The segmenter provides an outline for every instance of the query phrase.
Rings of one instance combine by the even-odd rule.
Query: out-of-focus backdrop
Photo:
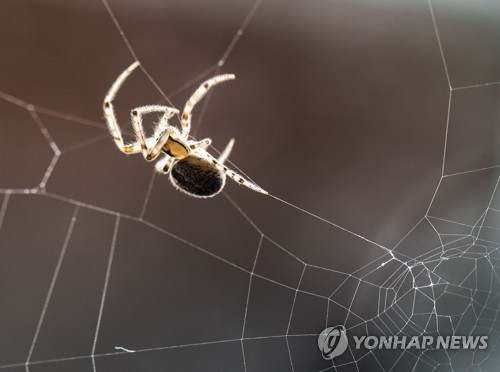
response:
[[[165,94],[179,110],[200,83],[216,73],[235,73],[237,80],[219,86],[194,111],[192,136],[212,138],[214,155],[233,137],[237,140],[230,161],[273,196],[263,196],[228,180],[225,193],[208,200],[193,199],[173,189],[166,176],[156,175],[140,155],[126,156],[117,151],[106,129],[101,107],[104,95],[118,74],[135,60],[102,1],[96,0],[2,1],[0,45],[0,371],[44,371],[495,371],[499,370],[500,242],[500,150],[499,115],[500,73],[500,5],[497,1],[415,0],[408,1],[190,0],[109,0],[109,6],[137,58],[149,75],[138,70],[126,81],[114,104],[124,132],[130,134],[129,113],[136,106],[165,102]],[[349,335],[489,335],[487,350],[355,350],[354,345],[332,361],[323,359],[317,345],[318,334],[328,326],[345,325]],[[145,122],[149,131],[157,117],[151,114]]]

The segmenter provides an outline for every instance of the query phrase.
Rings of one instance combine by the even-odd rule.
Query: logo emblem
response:
[[[346,351],[348,345],[348,341],[345,326],[340,325],[333,327],[329,327],[323,330],[320,334],[318,338],[318,346],[322,354],[322,357],[326,360],[330,360],[342,354]]]

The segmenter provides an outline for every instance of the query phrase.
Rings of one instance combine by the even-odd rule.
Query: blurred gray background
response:
[[[105,126],[101,109],[104,96],[117,75],[134,60],[101,1],[23,1],[3,0],[0,33],[0,263],[0,369],[7,372],[28,371],[226,371],[384,371],[497,371],[500,365],[498,346],[500,197],[496,188],[500,171],[499,99],[500,63],[500,2],[433,0],[432,8],[441,43],[441,51],[428,1],[391,1],[263,0],[220,72],[236,74],[237,79],[216,88],[207,105],[200,104],[194,111],[193,137],[209,137],[220,151],[231,137],[237,138],[231,161],[271,194],[323,218],[326,222],[270,197],[257,194],[228,180],[225,194],[209,200],[196,200],[174,190],[165,176],[156,175],[140,155],[126,157],[115,148]],[[142,66],[179,109],[198,85],[212,74],[255,1],[108,0]],[[331,362],[321,359],[316,336],[324,327],[345,324],[351,334],[488,334],[490,347],[482,352],[380,351],[352,350]],[[165,102],[161,93],[140,70],[126,81],[115,102],[117,114],[126,131],[132,107]],[[46,191],[25,194],[46,179]],[[152,114],[146,122],[148,130],[157,118]],[[51,141],[62,153],[55,159]]]

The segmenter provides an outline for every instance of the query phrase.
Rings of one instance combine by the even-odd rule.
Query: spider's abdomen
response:
[[[193,196],[204,197],[208,197],[216,195],[223,187],[225,183],[225,174],[211,163],[210,161],[194,156],[189,156],[176,162],[175,162],[170,172],[170,178],[175,187]]]

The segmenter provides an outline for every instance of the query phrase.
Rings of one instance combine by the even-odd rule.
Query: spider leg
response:
[[[163,174],[168,174],[172,165],[174,158],[169,156],[165,154],[165,157],[156,162],[155,167],[156,171]]]
[[[112,103],[118,91],[130,74],[139,66],[139,62],[136,61],[120,74],[109,90],[104,99],[103,108],[106,121],[109,131],[113,138],[116,145],[123,153],[130,154],[141,152],[141,147],[138,142],[130,144],[125,143],[119,126],[117,120]]]
[[[182,127],[182,134],[186,139],[190,133],[191,125],[191,113],[194,107],[207,93],[210,89],[216,85],[226,81],[235,79],[235,75],[231,74],[225,74],[223,75],[219,75],[207,80],[200,85],[187,102],[184,108],[181,121]]]
[[[247,180],[237,173],[232,170],[227,170],[227,174],[231,179],[235,181],[239,184],[247,187],[254,191],[267,195],[268,195],[268,192],[264,190],[260,187],[254,183]]]
[[[268,192],[263,189],[254,183],[246,179],[241,175],[228,168],[222,164],[206,151],[204,151],[197,154],[209,160],[219,169],[239,184],[247,187],[254,191],[264,194],[268,195]]]
[[[168,106],[154,105],[147,106],[142,106],[134,109],[131,113],[133,127],[142,151],[144,158],[148,161],[154,160],[172,133],[173,129],[171,127],[167,126],[154,146],[150,151],[147,145],[142,123],[142,115],[154,112],[164,112],[164,114],[159,125],[166,125],[167,120],[179,111]]]
[[[194,141],[190,143],[190,148],[193,150],[199,148],[201,148],[205,150],[212,142],[213,141],[209,138],[205,138],[205,139],[198,141]]]
[[[226,147],[218,159],[218,162],[223,165],[229,156],[233,148],[235,141],[233,137],[228,143],[226,146]]]

